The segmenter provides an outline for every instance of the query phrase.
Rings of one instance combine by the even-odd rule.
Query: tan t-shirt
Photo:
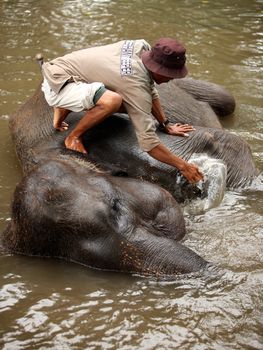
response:
[[[134,126],[140,147],[145,151],[149,151],[160,143],[160,141],[155,132],[155,124],[151,112],[153,99],[158,98],[158,94],[153,81],[148,71],[145,67],[140,58],[141,55],[144,50],[150,50],[150,45],[144,40],[128,40],[118,42],[113,44],[85,49],[76,51],[43,64],[43,73],[52,89],[57,93],[70,77],[76,81],[95,82],[102,82],[109,89],[118,93],[122,96],[124,105],[131,120]]]

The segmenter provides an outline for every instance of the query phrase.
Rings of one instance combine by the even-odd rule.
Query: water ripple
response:
[[[161,281],[132,276],[90,270],[83,267],[52,260],[9,256],[1,256],[0,272],[0,344],[3,349],[105,349],[214,349],[261,349],[263,344],[262,333],[262,250],[263,246],[262,229],[262,180],[245,191],[227,191],[220,206],[198,216],[186,215],[187,233],[184,243],[216,266],[200,275],[180,276],[174,281]],[[1,201],[1,223],[5,224],[9,214],[10,197],[16,183],[21,176],[10,139],[6,117],[11,114],[33,93],[41,78],[38,66],[34,62],[35,53],[42,52],[47,60],[76,49],[92,45],[105,44],[125,38],[146,38],[151,44],[160,36],[176,36],[187,45],[189,74],[195,78],[206,79],[223,85],[236,96],[238,106],[232,121],[231,128],[251,145],[256,164],[262,169],[262,77],[262,1],[241,0],[237,3],[190,0],[170,0],[150,1],[70,0],[53,2],[28,0],[15,2],[3,0],[1,4],[1,41],[2,54],[0,70],[1,142],[3,175],[0,176]]]

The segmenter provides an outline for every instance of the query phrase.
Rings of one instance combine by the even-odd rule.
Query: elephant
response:
[[[145,276],[165,277],[174,276],[179,273],[191,273],[207,268],[209,263],[178,241],[185,235],[185,226],[184,219],[181,209],[175,200],[168,192],[157,185],[131,178],[111,176],[88,164],[66,155],[42,162],[25,177],[16,188],[13,201],[11,222],[3,234],[3,244],[5,248],[17,253],[36,256],[48,256],[62,258],[68,261],[76,262],[93,268],[134,273]]]
[[[195,153],[206,154],[212,158],[223,160],[227,168],[226,187],[231,188],[245,187],[259,174],[255,166],[249,145],[241,138],[223,129],[218,118],[234,111],[235,107],[235,100],[224,88],[212,83],[185,78],[183,79],[175,79],[167,84],[158,85],[160,97],[166,114],[172,122],[190,123],[195,126],[195,132],[191,132],[187,138],[169,135],[157,130],[158,135],[162,143],[168,147],[172,152],[188,161]],[[196,194],[196,187],[192,186],[184,181],[179,181],[179,186],[175,185],[180,177],[177,170],[172,167],[157,161],[139,150],[137,146],[135,133],[132,125],[126,115],[115,116],[107,119],[104,124],[90,130],[84,135],[84,144],[89,151],[89,159],[104,165],[107,169],[111,169],[113,164],[117,165],[130,176],[141,178],[158,183],[174,195],[177,201],[182,202],[186,199],[192,199]],[[70,124],[74,125],[80,116],[71,114],[68,119]],[[192,96],[198,97],[201,101],[197,100]]]
[[[162,99],[163,106],[169,106],[167,115],[171,121],[188,122],[195,126],[196,131],[189,133],[189,137],[185,138],[169,135],[157,131],[160,141],[182,158],[189,160],[193,153],[205,153],[213,158],[222,159],[227,167],[227,187],[235,188],[247,185],[258,173],[254,164],[250,148],[243,139],[222,129],[217,116],[211,107],[207,108],[207,102],[199,102],[188,93],[186,93],[187,88],[193,95],[194,87],[194,79],[179,79],[169,87],[170,93]],[[184,196],[196,195],[193,186],[188,185],[182,186],[174,186],[179,174],[176,169],[155,160],[139,149],[132,124],[126,115],[114,115],[101,124],[85,133],[83,141],[89,152],[88,159],[103,166],[105,170],[113,171],[118,169],[130,176],[140,178],[158,183],[172,193],[178,201],[183,201]],[[71,152],[64,147],[64,139],[81,117],[83,113],[70,113],[67,119],[70,124],[69,132],[59,133],[52,128],[52,110],[47,104],[39,87],[33,97],[26,102],[10,120],[10,127],[19,160],[25,173],[47,155],[52,153]],[[200,98],[206,89],[209,102],[213,108],[221,109],[221,114],[232,111],[235,105],[233,98],[220,87],[216,89],[217,85],[196,80],[196,94]],[[170,83],[159,85],[159,92],[164,93]],[[176,86],[177,81],[184,81],[184,91]],[[176,87],[172,96],[171,87]],[[76,153],[71,155],[77,157]],[[211,84],[211,91],[208,89]]]
[[[165,276],[198,271],[208,267],[209,263],[179,242],[185,234],[185,225],[180,203],[202,195],[197,187],[189,184],[181,178],[176,169],[152,159],[138,148],[133,128],[127,116],[122,114],[112,116],[102,123],[85,133],[83,141],[88,150],[88,156],[64,148],[64,139],[81,117],[82,113],[70,113],[67,120],[71,126],[67,132],[56,132],[52,126],[52,109],[47,105],[39,85],[34,95],[10,119],[9,124],[17,155],[23,169],[24,177],[15,190],[11,211],[11,221],[3,233],[2,240],[4,247],[9,251],[22,254],[58,257],[77,262],[95,268],[138,273],[144,275]],[[199,102],[194,96],[193,80],[189,85],[191,92],[187,92],[187,79],[183,88],[175,87],[175,95],[169,94],[163,100],[164,105],[170,106],[169,119],[173,118],[175,114],[179,121],[185,122],[185,116],[191,119],[198,115],[200,126],[186,138],[177,137],[158,132],[161,142],[182,157],[188,160],[195,153],[207,153],[215,158],[222,159],[227,165],[227,184],[234,187],[247,184],[257,174],[248,145],[241,139],[223,130],[213,109],[223,111],[230,110],[230,97],[224,106],[224,94],[222,94],[221,107],[219,102],[213,103],[213,94],[217,95],[215,88],[206,100]],[[197,82],[198,90],[202,92],[209,87],[209,83]],[[206,112],[202,116],[203,107]],[[180,99],[176,98],[180,92]]]

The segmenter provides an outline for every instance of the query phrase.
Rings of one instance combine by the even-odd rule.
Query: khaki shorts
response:
[[[92,83],[76,82],[69,83],[59,91],[58,95],[51,89],[45,77],[42,86],[42,91],[44,92],[45,98],[47,102],[50,106],[64,108],[74,112],[79,112],[84,110],[88,110],[94,107],[98,99],[96,100],[95,96],[99,89],[104,92],[106,91],[103,83],[96,82]]]

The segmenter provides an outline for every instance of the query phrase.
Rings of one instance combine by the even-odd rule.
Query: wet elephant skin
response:
[[[12,220],[3,235],[3,242],[4,246],[14,252],[28,255],[57,257],[87,265],[95,268],[138,273],[143,275],[166,276],[197,271],[206,266],[207,262],[195,253],[178,242],[185,234],[185,227],[184,220],[180,207],[167,191],[154,184],[127,178],[114,177],[82,166],[80,162],[72,160],[66,156],[60,160],[56,159],[43,162],[25,177],[17,187],[14,196],[12,208]]]

